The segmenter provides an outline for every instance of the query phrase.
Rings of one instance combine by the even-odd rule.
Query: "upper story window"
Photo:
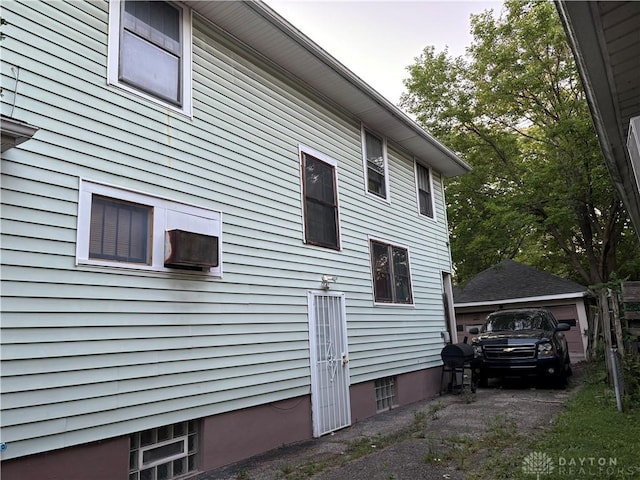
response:
[[[336,249],[340,248],[338,199],[337,184],[336,162],[328,157],[305,147],[301,147],[304,208],[305,243]]]
[[[222,276],[222,214],[215,211],[89,181],[82,180],[80,186],[76,255],[77,264],[106,266],[170,272],[191,271],[205,272],[214,276]]]
[[[431,173],[429,169],[416,162],[415,165],[417,194],[418,198],[419,213],[430,218],[434,218],[434,210],[432,188]]]
[[[399,304],[413,304],[412,289],[409,260],[409,256],[407,248],[382,242],[375,240],[370,240],[370,245],[372,268],[372,272],[374,284],[374,295],[376,303]]]
[[[187,114],[191,114],[191,32],[190,11],[181,5],[162,1],[112,0],[110,3],[109,32],[108,83],[115,85],[171,107]]]
[[[362,141],[366,180],[368,192],[388,201],[388,171],[386,149],[386,139],[371,132],[363,127],[362,132]]]

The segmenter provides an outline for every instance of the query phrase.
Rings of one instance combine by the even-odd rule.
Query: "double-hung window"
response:
[[[388,200],[388,171],[386,155],[386,142],[384,138],[377,135],[364,128],[363,127],[362,132],[363,155],[364,159],[367,191],[376,196]]]
[[[191,102],[191,28],[189,11],[183,6],[166,1],[112,0],[110,4],[110,23],[108,73],[109,83],[162,103],[190,115]]]
[[[340,249],[338,198],[336,175],[336,162],[325,156],[306,147],[301,147],[303,195],[304,199],[304,211],[305,243],[336,249]]]
[[[382,242],[375,240],[370,240],[371,258],[375,303],[400,304],[412,304],[413,302],[409,260],[409,256],[407,248]]]
[[[434,214],[431,177],[429,169],[416,162],[415,165],[417,192],[419,209],[419,213],[430,218],[434,218]]]

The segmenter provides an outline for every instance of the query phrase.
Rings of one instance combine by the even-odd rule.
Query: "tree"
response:
[[[507,0],[502,15],[496,19],[491,11],[472,16],[473,43],[464,57],[450,58],[447,51],[438,53],[428,46],[408,69],[409,77],[405,82],[406,91],[401,100],[402,106],[415,116],[418,122],[465,158],[475,168],[472,173],[450,180],[446,186],[452,253],[459,283],[508,257],[590,285],[606,282],[613,275],[637,274],[640,270],[639,247],[628,217],[616,193],[603,161],[588,107],[571,52],[554,6],[549,2]]]

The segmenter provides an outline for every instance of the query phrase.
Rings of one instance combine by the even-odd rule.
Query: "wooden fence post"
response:
[[[624,357],[624,342],[621,323],[619,305],[619,298],[617,293],[609,288],[608,293],[612,301],[613,320],[612,318],[616,338],[617,348],[620,357]]]
[[[611,328],[611,324],[608,293],[606,289],[602,289],[600,292],[600,304],[602,316],[602,323],[604,342],[604,354],[607,372],[607,378],[609,385],[612,385],[614,372],[610,356],[611,346],[612,348]]]
[[[591,344],[590,355],[590,360],[597,360],[597,350],[601,318],[600,306],[595,311],[593,318],[593,327],[590,332],[590,337],[589,339]]]

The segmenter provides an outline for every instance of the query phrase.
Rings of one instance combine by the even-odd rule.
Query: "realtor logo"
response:
[[[554,466],[552,458],[545,453],[541,452],[532,452],[523,459],[523,473],[536,475],[536,480],[540,480],[540,475],[547,475],[552,473],[555,467]]]

